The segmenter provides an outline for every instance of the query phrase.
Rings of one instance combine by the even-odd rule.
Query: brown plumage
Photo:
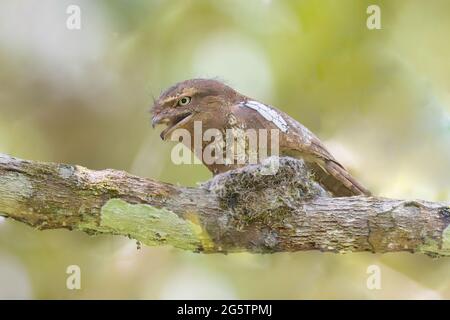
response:
[[[186,129],[194,138],[194,123],[201,123],[202,133],[209,129],[218,129],[225,137],[228,131],[235,133],[250,129],[258,130],[263,129],[269,132],[274,129],[279,131],[278,142],[280,155],[303,159],[308,166],[312,170],[317,181],[327,190],[335,196],[370,195],[370,192],[354,179],[346,170],[330,153],[318,138],[308,129],[285,113],[271,106],[266,105],[243,95],[226,85],[218,81],[209,79],[192,79],[176,84],[163,92],[154,105],[152,122],[154,127],[157,124],[166,124],[167,128],[160,134],[163,140],[170,138],[176,129]],[[244,146],[247,162],[241,163],[234,161],[230,163],[207,162],[201,153],[195,150],[193,141],[181,141],[198,156],[213,174],[219,173],[247,165],[249,157],[248,144]],[[211,141],[202,141],[201,151],[205,151]],[[219,149],[225,155],[225,148],[221,144]],[[271,144],[271,137],[269,135],[267,145]],[[258,149],[258,154],[263,152]]]

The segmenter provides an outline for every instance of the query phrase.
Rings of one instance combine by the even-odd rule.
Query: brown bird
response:
[[[163,140],[170,139],[177,129],[185,129],[194,138],[196,125],[200,124],[203,133],[210,129],[216,129],[225,137],[231,133],[234,137],[245,130],[254,129],[257,133],[261,129],[268,131],[275,130],[279,133],[277,137],[278,141],[279,155],[303,159],[310,170],[314,172],[315,179],[334,196],[370,195],[369,191],[354,179],[348,172],[331,154],[317,137],[308,129],[285,113],[271,106],[262,103],[241,94],[219,81],[208,79],[192,79],[178,83],[164,91],[154,104],[152,122],[153,127],[158,124],[166,124],[167,128],[160,135]],[[224,143],[225,139],[220,140],[215,134],[210,140],[201,141],[200,148],[191,140],[182,142],[196,154],[214,175],[223,172],[244,166],[249,163],[251,150],[247,141],[244,146],[245,154],[244,160],[239,161],[235,158],[230,161],[207,161],[202,154],[214,140],[216,149],[210,154],[217,159],[227,159],[226,154],[227,148]],[[272,144],[273,135],[268,134],[267,145],[271,144],[264,152],[273,151]],[[259,143],[255,153],[263,153],[262,147]],[[233,151],[236,151],[236,145],[232,145]]]

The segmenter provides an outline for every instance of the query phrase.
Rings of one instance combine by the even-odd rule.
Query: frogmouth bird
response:
[[[275,137],[270,134],[267,144],[271,144],[270,139],[277,139],[279,155],[303,159],[305,163],[312,172],[315,180],[334,196],[370,195],[369,191],[354,179],[349,173],[332,155],[318,138],[307,128],[285,113],[272,106],[259,102],[240,93],[219,81],[210,79],[192,79],[178,83],[164,91],[154,104],[152,111],[152,125],[163,124],[168,126],[160,135],[163,140],[169,140],[177,129],[183,129],[188,132],[194,137],[196,126],[204,131],[211,129],[216,129],[225,135],[229,134],[233,135],[244,130],[253,129],[258,133],[262,130],[272,131],[277,129],[278,133]],[[248,143],[243,148],[247,153],[244,161],[219,161],[213,162],[200,159],[214,175],[244,166],[248,164],[249,152]],[[209,143],[215,140],[223,142],[227,139],[220,140],[215,135],[214,138],[203,140],[200,145],[201,151],[205,151]],[[183,139],[183,143],[197,155],[194,142]],[[212,152],[213,156],[218,158],[220,152],[224,153],[221,158],[225,158],[226,147],[221,146],[218,152]],[[256,149],[256,153],[262,152],[263,145],[259,143]],[[272,150],[269,146],[265,152]]]

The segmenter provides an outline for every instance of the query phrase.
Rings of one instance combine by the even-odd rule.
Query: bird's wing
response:
[[[240,108],[250,109],[259,114],[256,118],[254,112],[249,116],[248,110],[246,113],[247,118],[253,120],[252,126],[261,127],[267,127],[262,125],[268,121],[273,128],[277,127],[281,130],[280,141],[280,154],[304,159],[310,168],[315,174],[318,181],[329,191],[336,196],[368,195],[371,193],[353,178],[347,171],[333,156],[319,139],[310,130],[285,113],[273,107],[254,101],[247,101],[240,104]]]
[[[270,129],[279,128],[281,141],[280,146],[286,149],[290,149],[310,155],[321,159],[335,161],[335,159],[318,138],[307,128],[285,113],[272,106],[267,105],[253,100],[248,100],[232,106],[231,110],[236,117],[246,124],[248,128],[257,129],[263,128]]]
[[[287,115],[285,115],[289,126],[289,131],[285,140],[285,144],[279,147],[286,153],[298,153],[298,157],[301,157],[307,161],[308,165],[315,174],[318,181],[322,185],[335,196],[371,195],[369,191],[354,178],[350,174],[343,165],[338,162],[319,139],[308,129]]]

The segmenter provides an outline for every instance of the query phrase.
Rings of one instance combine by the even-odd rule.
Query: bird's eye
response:
[[[180,106],[184,106],[189,104],[191,100],[191,98],[187,96],[186,97],[182,97],[178,102],[179,107]]]

